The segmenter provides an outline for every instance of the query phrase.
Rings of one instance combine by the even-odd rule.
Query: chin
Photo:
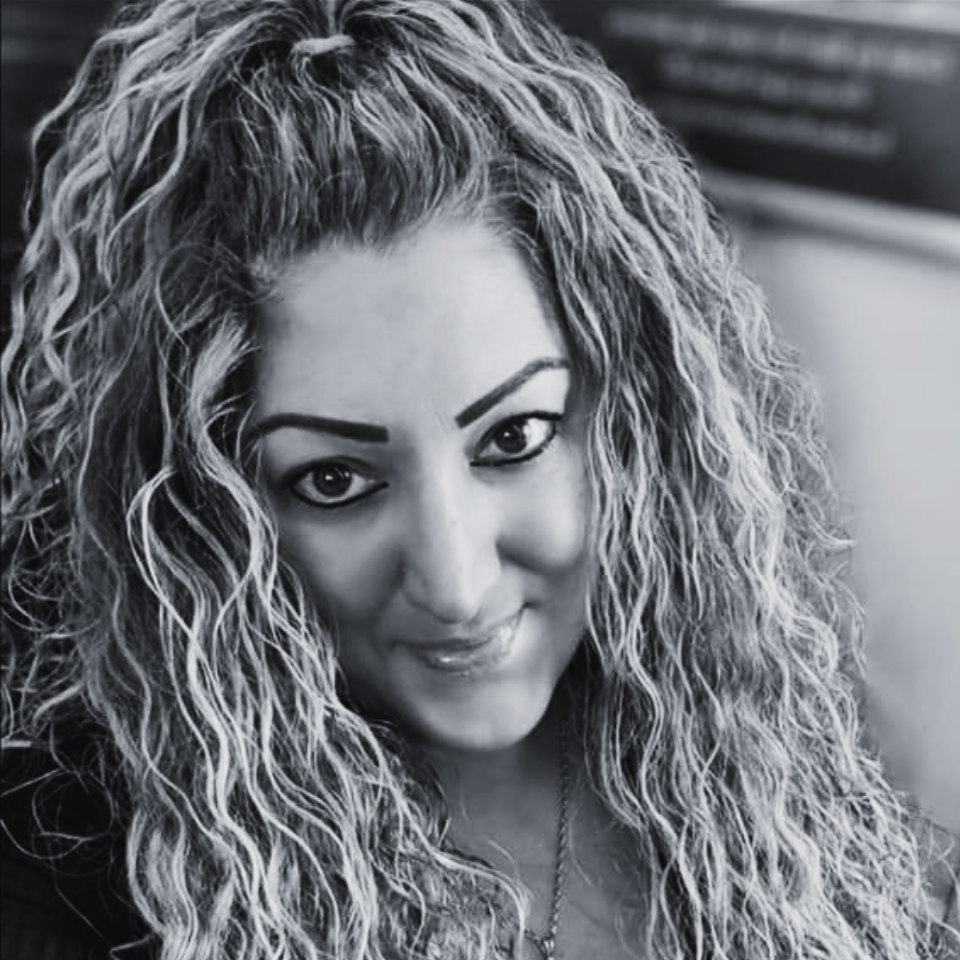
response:
[[[455,702],[443,701],[426,705],[421,701],[414,710],[398,710],[400,720],[413,736],[429,747],[458,752],[495,752],[509,749],[526,739],[537,727],[549,708],[556,683],[544,683],[534,688],[528,686],[512,691],[490,691]]]

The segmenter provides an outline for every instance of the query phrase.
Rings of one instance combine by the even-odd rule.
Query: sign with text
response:
[[[543,5],[564,29],[593,43],[643,101],[679,135],[692,154],[721,169],[820,188],[960,217],[960,26],[843,16],[844,5],[699,2],[695,0],[543,0]]]

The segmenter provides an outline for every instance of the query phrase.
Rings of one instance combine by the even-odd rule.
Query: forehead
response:
[[[454,223],[431,224],[387,251],[356,245],[331,246],[296,258],[282,273],[263,311],[262,344],[257,386],[257,413],[310,412],[385,420],[402,403],[432,404],[439,409],[464,406],[538,357],[568,357],[561,335],[520,254],[506,241],[483,226]]]

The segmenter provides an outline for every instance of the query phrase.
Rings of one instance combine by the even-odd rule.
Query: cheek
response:
[[[344,627],[372,620],[386,603],[394,578],[389,549],[370,536],[328,530],[319,531],[307,525],[281,526],[280,543],[285,556],[297,571],[303,584],[323,615]]]
[[[547,478],[532,486],[518,504],[511,521],[513,557],[525,567],[555,576],[578,575],[587,558],[588,550],[587,519],[588,509],[586,485],[583,470],[579,460],[573,459],[560,465]]]

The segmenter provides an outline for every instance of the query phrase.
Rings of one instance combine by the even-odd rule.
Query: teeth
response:
[[[449,666],[456,665],[463,662],[467,657],[462,653],[437,653],[433,658],[437,663]]]
[[[459,648],[426,650],[419,651],[421,656],[429,666],[442,670],[453,672],[464,672],[494,665],[509,653],[519,617],[517,617],[479,643]]]

